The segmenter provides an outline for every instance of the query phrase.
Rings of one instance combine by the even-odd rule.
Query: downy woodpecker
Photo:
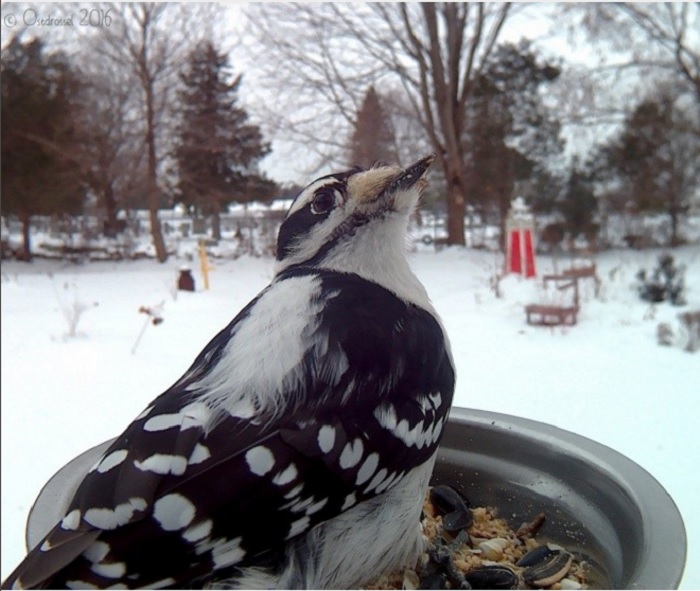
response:
[[[391,570],[415,564],[424,546],[419,523],[423,500],[453,396],[455,373],[446,335],[425,290],[406,262],[405,245],[408,220],[426,183],[423,176],[436,156],[427,156],[407,168],[383,165],[325,176],[308,185],[294,201],[279,231],[275,279],[212,340],[180,379],[136,417],[85,476],[63,518],[7,579],[3,587],[50,588],[356,588]]]

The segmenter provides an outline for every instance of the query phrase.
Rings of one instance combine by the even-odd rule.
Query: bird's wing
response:
[[[442,339],[442,331],[426,313],[416,320],[413,314],[401,319],[401,329],[388,345],[379,339],[356,339],[371,332],[359,317],[356,326],[325,334],[325,357],[311,351],[303,357],[299,379],[290,381],[282,394],[287,406],[267,415],[221,413],[213,422],[210,408],[188,388],[222,359],[226,338],[220,335],[202,353],[184,379],[160,397],[119,436],[83,480],[66,515],[4,584],[20,581],[23,587],[109,585],[156,588],[203,582],[215,571],[223,575],[237,565],[259,564],[283,549],[285,542],[396,484],[406,473],[433,456],[450,404],[455,377],[442,345],[420,361],[404,346],[426,338]],[[376,366],[382,360],[397,366],[393,369]],[[343,350],[344,362],[332,353]],[[396,319],[387,319],[395,329]]]
[[[139,460],[139,451],[151,447],[149,433],[134,425],[117,440],[81,485],[67,515],[29,555],[12,578],[19,577],[23,587],[36,588],[60,584],[108,586],[115,583],[149,587],[187,582],[244,562],[254,564],[264,561],[265,555],[281,550],[287,540],[375,495],[385,491],[434,452],[433,431],[420,448],[408,446],[388,431],[385,438],[368,432],[362,414],[354,420],[352,405],[329,410],[311,419],[305,414],[295,413],[267,428],[236,424],[236,418],[223,419],[208,435],[191,428],[173,437],[171,446]],[[120,465],[101,471],[101,467],[115,462],[128,444],[128,453]],[[153,472],[136,467],[140,462],[158,470]],[[127,573],[139,575],[130,581],[122,580]],[[180,456],[187,445],[192,452]]]

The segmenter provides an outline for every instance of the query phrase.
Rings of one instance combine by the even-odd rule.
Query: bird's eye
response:
[[[331,189],[320,189],[314,196],[311,206],[312,213],[319,215],[329,212],[335,206],[335,192]]]

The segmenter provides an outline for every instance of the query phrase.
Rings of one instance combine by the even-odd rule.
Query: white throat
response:
[[[354,273],[387,289],[405,301],[415,304],[431,313],[435,312],[426,290],[411,269],[406,258],[406,217],[394,214],[388,219],[375,221],[359,229],[349,244],[343,244],[329,253],[324,259],[321,267],[341,272]],[[380,231],[370,226],[375,223],[382,224]]]

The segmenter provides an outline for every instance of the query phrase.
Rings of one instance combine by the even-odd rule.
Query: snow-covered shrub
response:
[[[679,315],[679,319],[681,324],[681,329],[686,340],[685,350],[689,352],[695,352],[700,350],[700,310],[692,312],[687,312]]]
[[[682,305],[686,304],[684,276],[685,266],[676,267],[672,254],[661,254],[657,266],[649,276],[644,268],[637,273],[638,287],[639,296],[644,300],[653,303],[668,301],[674,305]]]
[[[657,327],[657,344],[662,345],[680,348],[688,352],[693,353],[700,350],[700,310],[686,312],[678,315],[678,323],[674,325],[667,322],[660,323]]]
[[[81,318],[85,311],[98,305],[97,301],[89,305],[79,299],[76,281],[63,283],[63,288],[65,292],[72,292],[72,297],[69,299],[64,298],[59,291],[52,272],[47,272],[54,289],[54,293],[59,304],[60,310],[66,321],[68,326],[68,331],[65,336],[72,339],[78,335],[77,329]]]
[[[674,333],[672,328],[670,324],[665,322],[661,322],[657,327],[657,344],[665,346],[672,346],[674,339]]]

